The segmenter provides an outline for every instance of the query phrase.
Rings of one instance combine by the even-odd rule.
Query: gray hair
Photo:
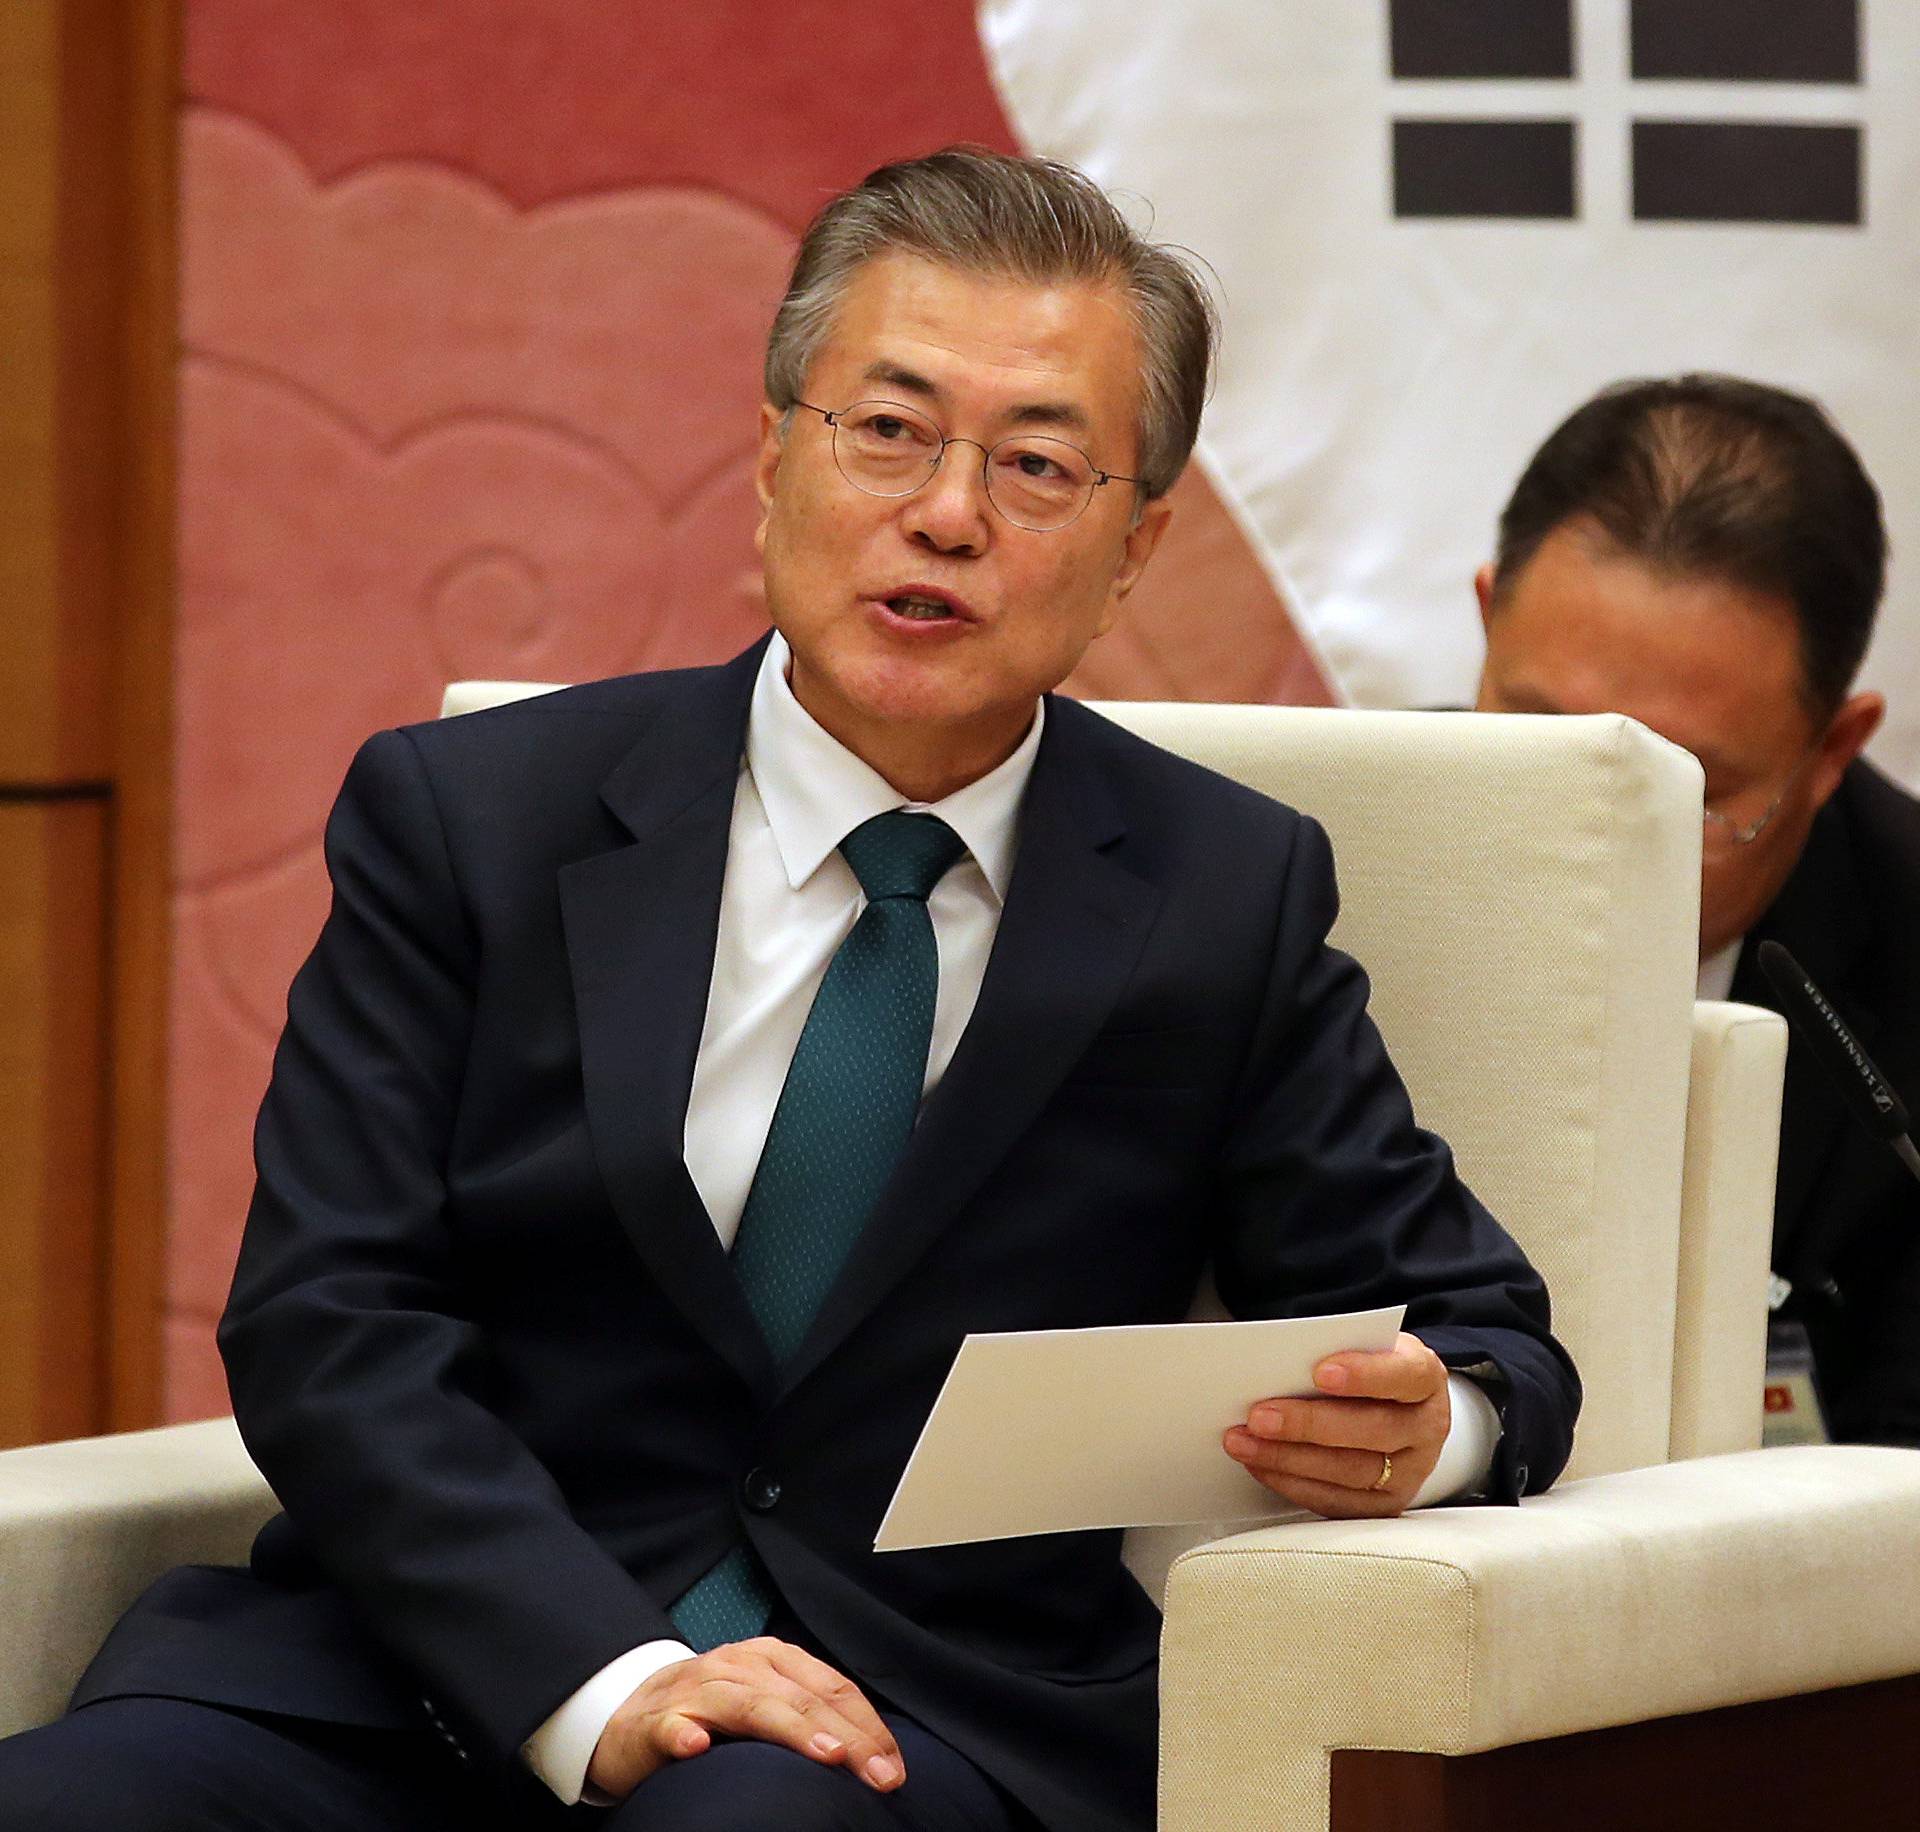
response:
[[[1141,349],[1138,468],[1146,498],[1164,496],[1181,474],[1197,436],[1218,340],[1218,315],[1193,257],[1170,246],[1145,242],[1092,180],[1064,163],[957,145],[915,160],[885,165],[823,207],[806,231],[769,336],[764,374],[768,402],[786,413],[800,397],[808,369],[830,332],[847,287],[860,266],[886,252],[907,252],[962,270],[1038,284],[1084,281],[1122,286],[1131,304]]]

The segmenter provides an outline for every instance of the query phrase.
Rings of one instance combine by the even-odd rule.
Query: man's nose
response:
[[[909,536],[945,553],[978,553],[989,539],[989,519],[992,513],[985,489],[984,454],[971,441],[950,440],[932,477],[904,501],[904,526]]]

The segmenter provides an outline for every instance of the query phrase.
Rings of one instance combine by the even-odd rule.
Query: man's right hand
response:
[[[601,1735],[588,1769],[587,1782],[611,1799],[622,1799],[665,1763],[704,1754],[717,1735],[781,1744],[825,1765],[842,1765],[875,1791],[891,1791],[905,1780],[905,1767],[898,1746],[871,1704],[850,1680],[800,1648],[771,1636],[717,1647],[708,1653],[661,1668],[642,1683],[617,1711]]]

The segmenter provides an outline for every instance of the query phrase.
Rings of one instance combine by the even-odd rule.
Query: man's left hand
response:
[[[1251,1406],[1245,1424],[1228,1429],[1223,1440],[1226,1452],[1278,1496],[1327,1517],[1388,1517],[1404,1511],[1436,1464],[1450,1427],[1448,1376],[1444,1363],[1418,1337],[1402,1332],[1390,1350],[1337,1354],[1317,1364],[1314,1381],[1324,1397],[1265,1399]]]

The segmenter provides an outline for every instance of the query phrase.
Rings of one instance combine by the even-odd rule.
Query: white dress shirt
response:
[[[817,724],[794,698],[787,680],[790,650],[776,633],[756,678],[731,825],[709,998],[690,1091],[684,1135],[685,1166],[724,1245],[731,1247],[796,1044],[829,962],[866,905],[858,881],[837,847],[850,831],[875,815],[904,807],[936,813],[958,834],[968,851],[941,879],[928,899],[939,962],[939,983],[923,1094],[932,1090],[948,1066],[978,998],[1017,849],[1020,806],[1044,729],[1044,706],[1016,751],[996,769],[934,805],[911,803]],[[563,1803],[582,1800],[585,1775],[601,1734],[618,1708],[647,1677],[694,1651],[664,1638],[633,1648],[588,1680],[527,1740],[522,1756]],[[1454,1422],[1440,1460],[1414,1505],[1451,1498],[1484,1484],[1501,1428],[1493,1405],[1477,1385],[1456,1375],[1450,1382]]]
[[[1743,934],[1700,963],[1697,976],[1696,997],[1701,1000],[1722,1001],[1728,998],[1746,939]]]
[[[724,1246],[733,1241],[792,1056],[828,964],[866,906],[858,881],[838,847],[847,834],[873,816],[905,807],[919,809],[815,723],[794,698],[786,679],[787,647],[776,634],[756,682],[732,821],[709,1000],[691,1086],[684,1139],[686,1165]],[[1039,746],[1045,711],[1040,709],[1020,746],[999,767],[931,807],[968,848],[927,899],[940,967],[924,1094],[938,1085],[972,1013],[994,939],[1017,845],[1019,809]]]

